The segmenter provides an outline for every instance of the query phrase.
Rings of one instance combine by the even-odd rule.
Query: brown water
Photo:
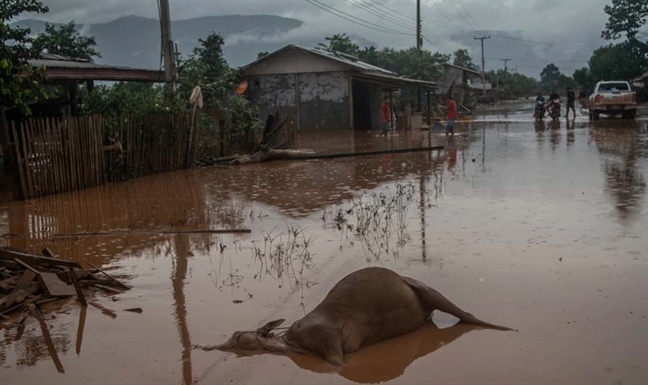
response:
[[[16,329],[4,330],[0,346],[1,384],[264,383],[280,384],[377,382],[468,384],[572,383],[641,384],[648,383],[648,210],[646,190],[648,175],[648,122],[602,121],[593,126],[586,122],[538,125],[522,119],[515,121],[460,123],[455,139],[418,132],[384,140],[368,134],[326,133],[301,138],[301,147],[335,152],[445,144],[445,153],[417,153],[321,161],[271,163],[230,168],[211,168],[151,177],[60,196],[9,205],[0,217],[4,243],[38,252],[46,245],[65,258],[109,266],[135,289],[114,298],[96,295],[94,303],[115,313],[111,316],[96,307],[65,306],[47,318],[64,374],[58,373],[35,321],[30,320],[22,337],[15,342]],[[377,344],[349,356],[340,370],[313,356],[256,355],[242,358],[230,353],[193,351],[190,345],[220,343],[237,330],[250,330],[279,317],[292,322],[311,310],[337,281],[350,272],[368,266],[383,266],[427,282],[482,319],[520,329],[519,333],[476,329],[468,325],[453,325],[447,316],[415,333]],[[105,237],[51,238],[56,233],[126,229],[201,229],[206,228],[251,228],[250,235],[142,235]],[[122,310],[141,306],[142,315]]]

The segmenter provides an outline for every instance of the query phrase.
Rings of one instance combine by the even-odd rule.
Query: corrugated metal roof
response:
[[[86,59],[74,58],[60,55],[45,53],[41,53],[39,58],[30,60],[28,62],[31,66],[36,67],[43,66],[47,68],[81,69],[108,69],[131,70],[142,70],[125,66],[117,66],[93,63],[92,61]]]
[[[388,70],[362,61],[351,55],[323,50],[323,49],[303,47],[298,45],[291,44],[258,59],[242,68],[243,71],[253,67],[272,58],[280,55],[291,50],[297,50],[316,55],[323,58],[341,63],[358,72],[363,75],[371,76],[376,80],[382,79],[391,84],[412,85],[416,84],[426,86],[436,86],[435,82],[424,81],[402,77],[396,73]]]
[[[131,67],[105,65],[88,62],[63,60],[37,59],[29,60],[29,64],[34,67],[38,67],[42,66],[53,69],[55,68],[74,69],[108,69],[131,70],[139,70]]]
[[[52,81],[81,81],[90,80],[121,81],[164,82],[164,73],[157,70],[142,69],[123,66],[117,66],[94,63],[90,60],[75,58],[59,55],[45,53],[41,53],[38,59],[29,60],[28,63],[33,67],[45,67],[45,80]]]
[[[358,58],[351,55],[328,51],[320,49],[314,48],[309,48],[295,45],[294,47],[298,48],[329,59],[337,61],[350,66],[358,70],[363,71],[371,71],[388,74],[397,75],[396,73],[380,67],[378,67],[362,61]]]
[[[463,67],[447,63],[443,65],[446,66],[455,68],[460,69],[467,72],[474,74],[478,76],[481,76],[481,73],[478,71]]]

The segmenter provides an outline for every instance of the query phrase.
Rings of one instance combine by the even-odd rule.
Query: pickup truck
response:
[[[620,114],[624,118],[634,119],[636,115],[637,101],[636,93],[632,91],[629,83],[625,81],[602,81],[596,84],[594,92],[589,98],[588,102],[589,114],[589,118],[593,120],[598,120],[601,113],[610,116],[615,116]]]

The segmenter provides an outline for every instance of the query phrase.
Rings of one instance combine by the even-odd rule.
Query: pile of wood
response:
[[[90,290],[98,290],[111,294],[119,294],[131,288],[103,270],[91,264],[92,269],[85,269],[77,262],[60,259],[47,248],[43,250],[42,255],[31,254],[23,250],[3,246],[0,250],[0,321],[18,317],[18,323],[22,322],[30,314],[37,318],[42,317],[39,306],[47,303],[66,300],[75,295],[80,304],[86,306],[86,295],[90,294]]]

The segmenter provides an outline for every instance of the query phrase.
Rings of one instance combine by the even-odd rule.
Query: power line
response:
[[[480,29],[480,27],[479,25],[468,10],[464,4],[462,0],[458,0],[458,2],[464,10],[471,20],[474,25],[479,29]]]
[[[305,0],[310,4],[319,8],[327,12],[346,20],[358,25],[374,30],[386,33],[401,35],[415,36],[413,34],[404,32],[380,26],[380,25],[361,19],[345,12],[339,10],[333,7],[320,2],[317,0]]]
[[[452,25],[457,28],[461,28],[451,20],[445,12],[444,12],[439,4],[436,3],[438,2],[433,2],[434,6],[437,8],[444,18],[450,22],[451,24]]]
[[[401,19],[388,14],[383,14],[367,5],[361,2],[355,2],[352,0],[347,0],[348,3],[373,15],[384,21],[389,22],[401,27],[408,28],[416,28],[416,25],[414,21],[406,20]],[[444,51],[437,44],[443,45],[445,49],[451,50],[449,47],[443,44],[442,39],[433,33],[431,33],[437,40],[436,44],[431,41],[433,39],[428,36],[425,36],[425,32],[422,31],[422,34],[426,41],[431,44],[434,48],[440,52]],[[376,2],[376,4],[381,5],[381,4]]]
[[[456,1],[451,3],[455,6],[454,7],[457,15],[468,25],[472,24],[475,28],[479,29],[479,26],[473,21],[469,20],[469,19],[465,12],[466,7],[461,4],[461,5],[464,10],[463,12],[462,10],[457,3],[461,1],[459,0]]]
[[[441,45],[446,51],[452,52],[452,48],[443,42],[443,39],[434,33],[430,28],[423,24],[422,25],[422,33],[424,37],[426,33],[432,37],[428,36],[424,39],[440,52],[444,53],[443,52],[444,50],[439,48],[436,44],[437,44]],[[401,12],[395,9],[389,7],[381,3],[376,0],[368,0],[380,7],[385,9],[390,12],[392,12],[391,17],[402,21],[409,24],[413,27],[415,25],[416,19]],[[435,45],[431,40],[433,39],[437,40]]]
[[[570,48],[574,48],[592,50],[598,49],[599,47],[559,43],[534,40],[519,38],[508,36],[493,32],[490,34],[495,38],[505,39],[526,42],[535,44],[560,46]],[[433,24],[448,28],[459,30],[471,34],[478,33],[481,31],[465,28],[457,25],[453,23],[449,20],[451,24],[446,23],[438,21],[428,18],[424,18],[423,20]]]
[[[404,22],[392,17],[387,14],[382,14],[375,10],[360,2],[357,3],[351,0],[347,0],[347,2],[354,6],[374,15],[383,20],[388,21],[402,27],[408,28],[412,28],[414,27],[410,21],[407,25]]]

